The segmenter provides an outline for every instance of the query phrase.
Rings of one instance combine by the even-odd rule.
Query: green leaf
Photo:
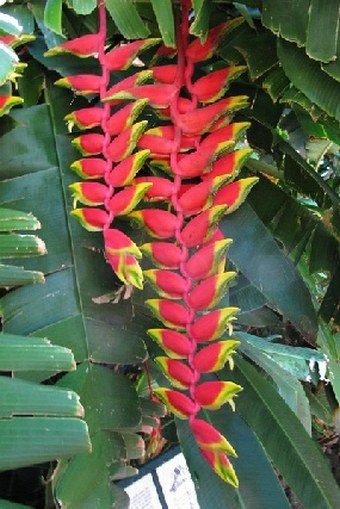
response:
[[[70,0],[68,3],[72,6],[76,13],[83,15],[89,14],[95,9],[97,5],[97,1],[95,0]]]
[[[267,92],[275,103],[282,95],[289,85],[289,81],[281,68],[277,67],[278,68],[274,68],[264,80],[263,83],[263,87]]]
[[[175,48],[176,44],[175,37],[175,27],[172,0],[163,0],[161,3],[157,0],[151,0],[151,2],[157,21],[164,43],[166,46]]]
[[[58,372],[75,370],[76,366],[72,352],[66,348],[51,344],[47,339],[14,335],[2,333],[0,336],[0,371],[25,371],[34,370],[41,371],[43,370],[55,373]]]
[[[0,376],[0,418],[10,418],[14,416],[26,415],[45,416],[82,417],[84,412],[82,406],[80,405],[79,398],[74,392],[60,389],[54,387],[34,384],[23,380]]]
[[[34,19],[31,11],[27,7],[27,5],[23,5],[13,4],[6,3],[6,5],[1,6],[1,11],[6,14],[10,15],[12,17],[21,25],[22,29],[19,33],[28,34],[32,34],[34,30]]]
[[[267,340],[251,335],[244,333],[238,333],[243,341],[251,351],[257,350],[263,352],[266,356],[277,364],[283,369],[293,375],[298,379],[304,381],[311,381],[312,376],[317,372],[316,367],[320,374],[320,379],[324,381],[327,365],[327,356],[320,351],[305,347],[295,347],[279,343],[268,342]]]
[[[311,340],[315,337],[317,329],[315,312],[308,291],[301,278],[290,261],[279,248],[269,232],[248,204],[244,204],[239,210],[225,218],[222,223],[222,228],[226,236],[233,238],[234,242],[231,247],[229,253],[230,258],[234,263],[254,286],[259,289],[273,307],[281,313],[296,326],[305,337]]]
[[[44,13],[44,22],[48,28],[58,34],[62,35],[62,20],[61,22],[62,14],[62,0],[47,0],[46,3]]]
[[[207,37],[208,32],[209,28],[209,23],[210,15],[212,8],[212,2],[205,0],[193,0],[192,5],[195,12],[195,17],[193,22],[190,27],[190,33],[200,38],[202,43],[204,43]]]
[[[6,34],[17,36],[21,34],[22,30],[23,27],[21,26],[16,18],[6,13],[2,12],[0,12],[0,34]]]
[[[29,284],[44,283],[44,275],[42,272],[25,270],[23,267],[19,267],[7,265],[0,264],[0,287],[4,287],[9,288],[16,286],[20,286]]]
[[[324,73],[320,67],[320,64],[309,59],[306,55],[303,49],[298,48],[295,45],[279,39],[278,42],[278,56],[282,65],[283,70],[294,86],[309,98],[313,102],[328,114],[338,120],[340,120],[340,91],[338,83],[333,79]]]
[[[289,8],[288,10],[286,2],[277,2],[277,0],[263,0],[262,11],[262,16],[263,24],[275,33],[290,41],[296,42],[300,45],[305,45],[308,20],[308,12],[310,0],[291,0]]]
[[[234,335],[241,340],[241,344],[239,348],[245,355],[263,369],[271,378],[275,384],[278,392],[298,418],[303,425],[308,434],[311,436],[311,415],[308,401],[303,388],[297,377],[288,370],[281,363],[277,363],[277,359],[267,354],[266,349],[261,350],[256,347],[256,340],[261,339],[245,333],[239,332]],[[283,346],[261,340],[269,346]],[[290,350],[295,350],[292,346]]]
[[[297,418],[280,397],[275,389],[257,371],[251,364],[237,356],[236,362],[237,368],[231,377],[230,372],[222,371],[218,378],[224,379],[226,375],[237,383],[241,384],[244,389],[240,394],[237,403],[237,408],[242,417],[252,429],[262,444],[268,455],[275,464],[304,507],[315,507],[334,509],[339,506],[340,492],[330,471],[329,465],[315,442],[310,438]]]
[[[134,39],[143,38],[148,37],[149,31],[139,14],[135,5],[128,0],[105,0],[106,7],[119,30],[126,39]]]
[[[34,217],[32,213],[27,213],[11,209],[4,208],[0,207],[0,231],[21,230],[35,230],[40,228],[41,226],[38,220]]]
[[[6,82],[14,71],[15,67],[18,62],[18,58],[15,52],[8,46],[1,42],[0,43],[0,85]]]
[[[14,469],[30,465],[54,460],[56,458],[66,458],[90,449],[86,423],[81,419],[65,417],[66,418],[44,417],[15,417],[11,419],[0,419],[0,470],[7,470]]]
[[[45,243],[39,237],[32,235],[8,234],[0,234],[0,258],[13,258],[31,256],[38,255],[42,255],[46,253]]]
[[[120,469],[120,458],[124,457],[125,453],[125,448],[123,440],[117,433],[110,433],[107,431],[102,431],[95,434],[92,439],[93,447],[92,453],[79,454],[69,462],[62,461],[61,466],[62,476],[58,476],[55,483],[55,496],[64,507],[73,507],[97,509],[101,509],[113,507],[116,502],[118,504],[119,497],[110,479],[113,474]],[[125,507],[124,503],[116,507]],[[104,464],[107,468],[103,468]]]
[[[323,0],[312,0],[309,9],[309,20],[307,33],[306,52],[311,58],[325,62],[329,62],[338,58],[337,52],[339,23],[339,3],[336,1],[329,2],[326,10]],[[323,34],[322,38],[319,34]]]
[[[255,80],[274,67],[277,63],[277,56],[274,42],[275,38],[269,31],[259,34],[252,30],[252,36],[242,41],[238,41],[236,48],[242,55],[246,61],[249,71],[251,79]]]
[[[278,509],[288,509],[290,506],[279,483],[272,467],[265,453],[254,434],[237,413],[230,412],[226,407],[218,411],[210,413],[208,419],[228,440],[236,450],[238,454],[238,459],[231,459],[240,482],[240,487],[236,490],[225,483],[210,469],[199,451],[187,422],[176,419],[176,426],[181,446],[196,486],[196,491],[199,503],[202,508],[215,507],[221,506],[221,501],[228,501],[228,509]]]
[[[45,284],[21,288],[7,294],[1,302],[4,319],[4,329],[6,333],[25,334],[50,338],[55,345],[72,349],[78,362],[83,362],[76,377],[64,377],[59,383],[70,389],[74,386],[86,411],[91,433],[109,428],[118,429],[123,432],[140,430],[142,415],[136,390],[123,374],[114,372],[111,365],[118,362],[125,365],[144,362],[147,354],[143,339],[144,329],[139,331],[131,322],[132,306],[131,300],[123,300],[114,304],[109,301],[98,304],[103,295],[114,294],[120,287],[114,274],[106,262],[102,253],[102,235],[85,232],[69,214],[72,199],[68,192],[68,186],[76,178],[69,169],[70,164],[79,156],[72,146],[63,117],[72,109],[85,106],[86,102],[78,98],[73,102],[71,93],[53,88],[46,90],[47,105],[30,107],[14,114],[19,124],[0,140],[0,171],[8,177],[0,185],[2,199],[14,208],[32,212],[41,221],[43,237],[49,253],[37,263],[34,259],[27,260],[27,266],[33,270],[39,269],[48,274]],[[86,500],[88,492],[83,479],[83,472],[78,470],[71,475],[78,476],[78,484],[82,487],[77,496]],[[51,374],[46,371],[40,372],[21,372],[20,376],[33,380],[40,380]],[[110,473],[105,460],[100,465],[99,470],[108,487]],[[68,483],[69,470],[59,469],[54,479]],[[19,148],[16,152],[10,151],[7,143]],[[99,454],[94,443],[93,454]],[[109,449],[108,441],[103,447]],[[72,476],[72,485],[77,483]],[[94,363],[104,363],[104,367]]]
[[[58,384],[60,387],[69,388],[82,395],[81,400],[85,410],[86,415],[86,419],[91,435],[102,429],[116,430],[131,429],[138,427],[141,417],[138,407],[138,399],[135,391],[132,385],[126,377],[107,368],[97,365],[86,363],[82,363],[78,368],[76,372],[67,374]],[[135,409],[135,412],[130,412],[131,407]]]

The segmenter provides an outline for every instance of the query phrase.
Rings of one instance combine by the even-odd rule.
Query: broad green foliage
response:
[[[193,295],[189,305],[199,310],[215,302],[203,303],[211,284],[222,309],[239,310],[231,345],[223,327],[217,346],[195,360],[199,369],[211,371],[202,375],[201,382],[212,382],[235,396],[235,413],[226,404],[216,411],[202,410],[192,432],[186,421],[175,419],[178,438],[190,468],[202,509],[218,506],[227,500],[229,509],[285,509],[291,506],[276,476],[279,471],[304,508],[336,509],[340,504],[340,492],[315,438],[334,431],[340,398],[338,287],[340,270],[339,127],[339,67],[336,2],[331,0],[326,10],[321,0],[273,0],[225,1],[193,0],[189,40],[207,41],[209,29],[231,18],[233,30],[226,33],[207,61],[195,63],[194,81],[231,66],[235,73],[226,97],[241,97],[234,121],[241,126],[236,148],[240,157],[230,161],[231,139],[210,158],[235,167],[235,176],[246,183],[260,178],[243,205],[220,222],[224,237],[234,242],[215,241],[216,252],[206,249],[202,261],[193,259],[188,269],[200,274],[211,259],[215,270],[227,254],[227,274],[239,273],[233,281],[230,276],[205,283],[202,291]],[[163,227],[157,207],[170,214],[167,206],[135,201],[131,217],[148,227],[137,231],[123,216],[115,218],[114,227],[124,233],[144,255],[139,261],[147,279],[142,291],[123,287],[103,256],[104,246],[101,232],[86,232],[71,215],[73,193],[85,197],[87,190],[70,166],[80,157],[71,140],[84,134],[75,125],[71,135],[64,118],[73,123],[72,112],[97,105],[96,95],[84,97],[54,85],[58,79],[81,74],[102,74],[96,58],[79,58],[70,54],[46,55],[46,50],[99,29],[96,0],[33,0],[29,2],[6,2],[0,8],[0,279],[1,288],[0,381],[0,508],[17,508],[122,509],[129,506],[126,494],[112,482],[133,474],[152,452],[162,447],[158,424],[165,410],[162,404],[150,399],[143,367],[148,358],[153,387],[169,403],[170,380],[185,385],[183,370],[179,381],[177,367],[189,354],[183,341],[178,354],[178,338],[161,328],[158,318],[177,321],[177,306],[167,315],[165,296],[155,299],[154,287],[166,292],[169,281],[178,292],[183,283],[175,269],[169,274],[149,262],[161,255],[147,234]],[[155,61],[156,46],[148,46],[134,63],[175,64],[176,26],[180,1],[107,0],[107,52],[122,42],[140,39],[163,40],[172,59]],[[208,428],[226,436],[239,455],[231,460],[240,482],[238,490],[225,483],[210,469],[200,453]],[[160,124],[157,115],[143,103],[137,121],[147,130]],[[147,165],[145,153],[139,178],[168,177],[162,166]],[[111,72],[110,88],[132,73],[145,71],[147,67],[135,67]],[[196,214],[199,206],[188,190],[180,202],[189,215]],[[210,189],[203,177],[199,196],[218,193],[223,184],[218,176]],[[226,360],[233,366],[232,354],[239,342],[234,371],[223,369],[213,374],[210,364],[221,368]],[[21,487],[29,483],[33,493],[26,499]],[[197,161],[192,157],[183,171],[191,171]],[[172,195],[168,185],[159,189]],[[177,254],[169,249],[167,260]]]

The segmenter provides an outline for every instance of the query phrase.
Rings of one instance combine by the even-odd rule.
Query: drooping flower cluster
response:
[[[224,436],[203,418],[205,410],[216,410],[226,403],[234,407],[233,398],[242,388],[231,381],[205,380],[203,374],[217,372],[228,362],[233,367],[232,355],[239,343],[233,339],[222,339],[239,309],[217,306],[235,275],[234,271],[225,271],[226,253],[232,241],[225,237],[217,225],[223,216],[235,210],[243,202],[257,178],[246,178],[235,180],[243,163],[252,151],[246,148],[234,150],[235,144],[250,124],[244,122],[232,123],[233,113],[247,105],[246,96],[224,97],[231,80],[245,70],[243,66],[234,66],[215,70],[204,76],[198,65],[210,59],[223,36],[238,24],[239,20],[228,21],[211,29],[205,42],[189,37],[189,18],[190,0],[181,0],[181,21],[177,29],[177,52],[160,47],[156,53],[162,64],[130,74],[118,83],[110,84],[110,72],[127,70],[140,52],[159,43],[158,38],[136,41],[105,52],[106,26],[104,2],[99,2],[100,28],[99,33],[77,38],[47,52],[53,54],[66,51],[85,57],[98,54],[103,74],[70,76],[57,82],[84,95],[99,94],[101,105],[72,112],[66,119],[80,128],[97,130],[77,137],[73,142],[85,157],[71,165],[83,179],[96,179],[71,185],[75,198],[87,206],[72,212],[88,230],[103,230],[106,258],[121,281],[142,288],[143,274],[137,259],[143,254],[151,258],[156,268],[144,271],[144,276],[155,288],[159,297],[145,302],[164,327],[148,330],[149,335],[162,347],[166,355],[157,357],[156,362],[175,388],[157,388],[155,393],[177,417],[187,419],[201,452],[213,469],[226,481],[237,487],[237,478],[229,458],[236,453]],[[139,247],[122,232],[112,226],[115,217],[123,214],[145,229],[153,240]],[[135,121],[146,106],[154,110],[159,122],[147,130],[147,121]],[[134,210],[142,199],[149,207]],[[143,166],[143,175],[136,175]]]

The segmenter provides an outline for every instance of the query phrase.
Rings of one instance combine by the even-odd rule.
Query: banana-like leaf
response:
[[[41,226],[38,220],[34,217],[32,213],[27,213],[1,207],[0,210],[0,231],[25,230],[35,230],[40,228]]]
[[[0,234],[0,258],[14,258],[41,255],[45,254],[46,250],[44,242],[38,237],[33,235],[9,234]]]
[[[291,371],[281,364],[276,362],[276,359],[267,354],[265,347],[272,348],[286,346],[273,343],[267,340],[263,340],[245,333],[239,332],[234,335],[241,340],[241,344],[239,348],[246,356],[261,367],[271,377],[277,388],[278,392],[298,418],[303,425],[309,435],[311,436],[311,413],[308,400],[301,383],[295,373],[291,373]],[[263,341],[263,350],[256,348],[256,340]],[[307,358],[307,352],[312,350],[308,348],[304,349],[296,347],[296,349],[301,351],[301,356],[304,352]],[[289,359],[288,368],[294,363],[294,352],[292,352],[292,359]],[[305,362],[301,359],[302,366],[307,368],[303,371],[309,370]],[[308,373],[308,380],[312,376]],[[294,350],[294,347],[286,347]],[[316,350],[315,353],[321,355]]]
[[[316,384],[319,380],[325,380],[325,376],[327,369],[328,360],[326,355],[320,351],[305,347],[294,347],[289,345],[272,342],[240,331],[239,336],[243,339],[243,344],[250,348],[253,353],[255,350],[260,351],[286,371],[294,376],[298,379],[304,381],[310,381],[313,379]]]
[[[25,270],[23,267],[18,267],[7,265],[0,264],[0,286],[3,287],[8,288],[30,284],[40,283],[44,282],[44,275],[42,272]]]
[[[278,3],[274,0],[263,0],[263,23],[271,30],[285,39],[291,42],[297,43],[298,46],[304,46],[307,55],[314,60],[318,60],[325,63],[330,62],[337,64],[339,57],[337,50],[338,41],[337,37],[339,17],[339,7],[338,2],[330,2],[325,10],[323,0],[301,0],[292,2],[288,12],[287,7],[283,2]],[[324,35],[320,39],[320,34]],[[324,66],[325,71],[328,66]]]
[[[56,498],[66,507],[91,507],[91,509],[100,509],[112,507],[114,503],[120,508],[125,509],[128,505],[127,497],[121,490],[117,491],[112,489],[111,476],[120,470],[121,460],[126,454],[124,442],[121,435],[104,431],[99,431],[92,437],[93,451],[91,454],[79,454],[69,462],[63,460],[60,465],[63,475],[56,476],[53,482]]]
[[[69,3],[78,14],[84,15],[89,14],[95,9],[97,5],[97,1],[95,0],[70,0]]]
[[[318,62],[313,61],[307,57],[303,49],[298,48],[295,44],[280,40],[278,42],[278,55],[284,71],[295,87],[308,97],[308,98],[329,115],[339,121],[340,119],[340,92],[338,82],[323,72]],[[303,68],[304,72],[302,73],[297,70]],[[311,85],[316,83],[316,87]]]
[[[72,391],[58,389],[50,386],[39,385],[19,379],[12,379],[8,377],[0,376],[0,418],[10,418],[14,416],[26,415],[57,416],[81,417],[84,413],[79,401],[79,397]]]
[[[222,481],[209,469],[196,444],[187,422],[176,419],[176,423],[180,444],[193,478],[199,503],[202,508],[217,507],[221,505],[221,501],[227,501],[228,509],[286,509],[290,506],[278,481],[275,473],[264,451],[252,431],[237,413],[232,412],[225,407],[217,412],[209,413],[209,421],[224,435],[237,451],[239,458],[231,459],[240,481],[240,487],[236,490]]]
[[[69,349],[52,344],[45,338],[21,336],[4,333],[0,335],[0,371],[14,371],[18,372],[27,371],[45,371],[55,373],[65,371],[72,371],[76,369],[76,364],[72,353]]]
[[[88,436],[86,422],[80,419],[71,417],[33,417],[14,417],[10,419],[0,419],[0,448],[1,452],[0,461],[0,471],[14,469],[29,465],[51,461],[57,458],[68,458],[76,454],[90,450],[90,444]]]
[[[174,20],[173,7],[172,0],[163,0],[161,3],[157,0],[151,0],[151,2],[157,21],[163,40],[165,45],[169,47],[175,47],[175,35],[174,26],[175,28]]]
[[[248,203],[243,205],[240,209],[223,220],[222,227],[226,237],[233,238],[234,242],[231,247],[229,253],[230,258],[246,277],[265,296],[272,307],[279,311],[297,327],[305,337],[312,341],[317,331],[316,316],[307,287],[290,261],[279,248],[273,238]]]
[[[44,12],[44,20],[46,27],[47,27],[56,33],[62,35],[62,25],[61,21],[62,15],[62,0],[47,0]]]
[[[141,332],[131,325],[132,303],[127,299],[114,304],[104,296],[113,295],[119,286],[101,251],[102,245],[101,235],[86,232],[68,214],[72,202],[66,187],[75,180],[68,166],[79,156],[72,147],[63,118],[68,111],[62,107],[70,108],[72,93],[53,89],[47,92],[48,104],[14,112],[19,123],[17,127],[5,135],[0,142],[3,147],[8,143],[21,146],[20,153],[11,153],[6,149],[0,156],[6,163],[1,165],[5,172],[10,168],[16,176],[0,183],[2,198],[16,208],[32,211],[41,221],[43,238],[47,247],[48,255],[40,259],[41,264],[32,259],[27,262],[28,268],[34,270],[38,268],[48,274],[45,284],[21,288],[7,294],[1,302],[5,333],[48,337],[54,344],[71,349],[80,365],[77,371],[69,374],[59,381],[59,385],[77,392],[84,407],[91,437],[94,441],[92,456],[86,453],[73,459],[78,463],[64,462],[65,468],[59,470],[56,479],[63,488],[59,498],[75,497],[78,501],[87,500],[89,484],[85,485],[83,479],[88,465],[96,458],[96,471],[101,472],[107,490],[96,491],[98,498],[98,508],[109,507],[107,492],[113,501],[121,496],[108,482],[111,472],[105,457],[97,447],[110,450],[110,443],[116,435],[122,440],[120,433],[139,431],[144,419],[137,394],[123,374],[113,372],[109,364],[134,364],[143,362],[147,355]],[[135,444],[125,444],[123,455],[136,455]],[[32,380],[42,380],[40,371],[35,376],[26,372],[22,375]],[[94,438],[99,432],[103,437],[98,443]],[[25,187],[24,200],[20,190]],[[73,485],[83,486],[75,491]],[[75,463],[85,469],[74,468]],[[80,98],[78,104],[85,104]],[[64,486],[69,486],[70,494]],[[35,161],[34,153],[39,155]],[[22,129],[23,125],[31,127]]]
[[[107,9],[122,35],[128,39],[144,38],[148,36],[149,30],[142,20],[134,3],[132,3],[128,0],[106,0],[105,4]]]
[[[318,507],[333,509],[338,506],[340,498],[340,491],[331,473],[330,468],[317,445],[309,436],[298,419],[280,397],[270,383],[264,379],[252,365],[237,356],[236,363],[237,368],[233,373],[221,371],[218,377],[223,379],[227,376],[244,388],[237,401],[237,409],[241,416],[253,430],[268,455],[277,467],[304,507]]]
[[[195,18],[190,28],[190,33],[200,38],[203,43],[205,42],[209,28],[209,21],[212,4],[209,0],[193,0],[192,4],[195,12]]]

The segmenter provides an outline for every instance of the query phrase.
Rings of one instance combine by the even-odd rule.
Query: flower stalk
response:
[[[234,398],[242,388],[231,381],[206,380],[203,375],[221,370],[227,362],[233,367],[233,354],[238,344],[234,338],[223,338],[227,330],[231,334],[233,321],[239,308],[217,306],[236,274],[225,270],[227,250],[233,240],[224,237],[218,225],[223,216],[241,205],[257,178],[236,179],[242,165],[251,154],[249,149],[235,150],[235,144],[249,126],[246,122],[232,123],[233,113],[247,105],[247,96],[223,97],[230,83],[246,69],[241,65],[215,71],[192,80],[200,71],[199,64],[211,57],[223,36],[239,24],[240,19],[225,23],[211,29],[204,43],[189,35],[191,0],[180,0],[180,16],[176,29],[176,52],[160,46],[151,62],[162,61],[159,65],[139,71],[110,86],[111,72],[127,70],[140,53],[158,44],[160,40],[155,38],[132,42],[106,51],[107,30],[105,0],[99,0],[99,33],[69,41],[46,53],[70,52],[82,58],[97,54],[102,74],[71,76],[58,80],[57,84],[68,87],[82,95],[99,94],[98,105],[79,110],[66,116],[69,126],[88,131],[74,139],[73,143],[84,157],[74,162],[70,167],[85,180],[70,186],[76,204],[78,200],[87,207],[74,209],[72,213],[87,230],[102,230],[106,259],[117,276],[124,284],[142,288],[144,276],[152,285],[160,297],[145,301],[164,328],[149,329],[148,333],[166,353],[154,359],[175,389],[159,386],[154,392],[177,417],[187,419],[202,455],[221,478],[237,488],[239,482],[228,457],[237,455],[225,437],[206,420],[206,411],[215,410],[227,403],[234,409]],[[133,223],[142,227],[153,240],[139,247],[126,235],[113,226],[116,216],[126,215]],[[160,121],[148,129],[146,120],[137,121],[145,108],[152,108]],[[156,268],[143,271],[138,261],[143,255],[150,257]],[[168,64],[167,58],[174,58],[177,50],[177,62]],[[143,208],[135,208],[144,201]]]

